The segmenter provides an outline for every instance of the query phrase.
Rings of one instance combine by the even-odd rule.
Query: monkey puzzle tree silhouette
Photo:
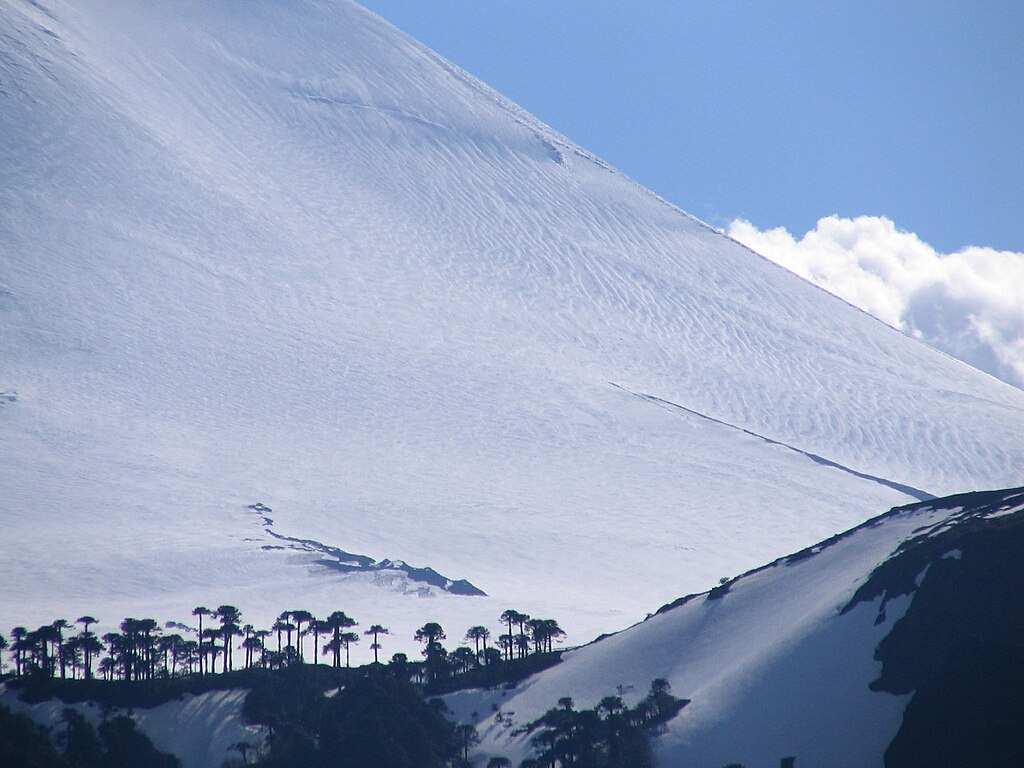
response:
[[[174,663],[172,658],[178,645],[183,642],[183,638],[177,634],[159,636],[156,641],[156,647],[161,659],[162,665],[162,669],[161,674],[165,676],[173,676],[174,672]]]
[[[100,663],[101,671],[103,671],[106,679],[114,679],[119,673],[119,668],[123,673],[125,661],[125,653],[126,643],[123,636],[119,633],[111,632],[103,635],[102,639],[107,648],[108,654],[106,658],[102,659]]]
[[[198,641],[194,640],[186,640],[181,647],[181,653],[182,661],[190,675],[194,673],[194,667],[197,663],[199,659]]]
[[[292,623],[290,611],[285,611],[280,614],[279,619],[284,622],[283,627],[286,634],[286,647],[292,646],[291,634],[295,627],[294,623]]]
[[[467,673],[471,667],[479,664],[478,655],[473,649],[466,646],[459,646],[450,654],[450,660],[453,666],[458,673],[463,674]]]
[[[344,631],[359,624],[340,610],[321,621],[308,611],[283,611],[270,629],[259,630],[250,624],[241,625],[241,611],[233,605],[222,605],[213,610],[201,605],[191,610],[197,624],[196,630],[171,621],[165,627],[177,627],[197,633],[194,642],[174,633],[165,635],[154,619],[125,618],[120,625],[121,633],[107,633],[100,639],[92,629],[98,620],[89,614],[75,620],[84,628],[76,636],[65,633],[74,625],[60,619],[31,632],[16,626],[0,648],[7,651],[17,676],[33,673],[55,678],[58,668],[62,677],[82,678],[92,680],[94,667],[108,680],[119,679],[131,682],[191,674],[224,674],[234,669],[233,656],[237,637],[244,638],[237,648],[244,649],[246,670],[258,665],[278,669],[301,661],[305,635],[313,634],[315,665],[324,634],[332,637],[323,646],[323,655],[332,654],[334,668],[341,668],[341,651],[345,652],[345,667],[351,667],[351,645],[360,641],[360,633]],[[552,619],[533,619],[511,608],[500,615],[513,634],[500,636],[495,646],[490,648],[491,631],[480,624],[467,629],[464,640],[473,644],[450,652],[440,643],[448,637],[439,623],[430,621],[415,632],[415,640],[424,644],[422,665],[408,665],[416,680],[440,692],[442,678],[450,681],[443,686],[466,684],[453,676],[475,676],[474,668],[495,664],[499,677],[502,660],[528,656],[530,638],[536,652],[551,652],[553,639],[565,634]],[[373,664],[380,665],[381,635],[391,634],[388,628],[374,623],[361,635],[372,638]],[[279,652],[268,651],[265,640],[276,632]],[[479,679],[495,677],[492,673],[479,670]],[[282,648],[282,633],[287,633],[288,645]],[[294,647],[290,635],[294,629],[298,633]],[[217,668],[218,654],[222,654],[221,667]]]
[[[139,665],[138,652],[139,638],[138,619],[127,617],[120,623],[121,635],[121,652],[120,657],[123,679],[130,681],[138,679],[138,669]]]
[[[245,670],[254,667],[256,654],[260,647],[261,641],[255,631],[250,631],[242,641],[242,646],[245,651]]]
[[[319,657],[319,638],[324,635],[330,632],[330,629],[325,621],[314,618],[310,623],[307,632],[313,635],[314,639],[314,646],[313,663],[317,665]]]
[[[358,633],[349,631],[340,633],[339,640],[344,648],[345,650],[345,664],[346,668],[350,668],[350,649],[351,645],[360,641],[360,637]]]
[[[114,657],[108,655],[100,660],[98,665],[98,669],[104,681],[109,681],[113,680],[116,674],[116,662]]]
[[[158,622],[153,619],[140,619],[137,626],[140,636],[139,640],[141,660],[145,679],[153,679],[155,674],[157,655],[157,642],[160,631]]]
[[[340,652],[342,647],[342,643],[340,635],[343,630],[358,625],[358,622],[348,616],[342,611],[334,611],[325,619],[325,623],[333,635],[330,643],[326,644],[324,652],[326,653],[329,647],[333,654],[333,668],[340,668]]]
[[[193,615],[198,617],[198,628],[197,632],[199,657],[200,675],[205,674],[204,664],[205,654],[203,647],[203,640],[204,636],[203,625],[203,617],[211,615],[212,611],[204,606],[198,606],[191,611]]]
[[[279,616],[272,625],[272,631],[276,632],[277,638],[277,652],[282,653],[282,632],[284,632],[288,625],[287,620],[281,616]]]
[[[33,659],[33,666],[42,670],[46,675],[53,677],[55,672],[56,648],[60,638],[60,634],[57,628],[51,624],[42,626],[28,635],[26,639],[30,641]]]
[[[259,747],[256,745],[243,741],[233,742],[229,747],[227,751],[237,751],[241,756],[243,766],[249,766],[248,758],[250,753],[258,753]]]
[[[244,636],[241,646],[245,652],[244,661],[244,668],[249,669],[252,665],[253,652],[255,644],[253,638],[253,634],[255,630],[254,625],[246,623],[242,628],[242,632]]]
[[[189,668],[189,662],[190,652],[189,641],[180,635],[176,634],[170,636],[170,667],[168,672],[170,676],[183,675]]]
[[[532,619],[526,623],[530,630],[536,652],[553,652],[553,640],[565,636],[565,633],[554,619]]]
[[[509,643],[502,646],[507,652],[509,661],[512,659],[512,649],[514,642],[513,624],[517,622],[521,614],[514,609],[506,609],[500,616],[501,621],[507,623]]]
[[[392,655],[389,665],[390,669],[396,678],[405,680],[409,677],[408,672],[409,660],[405,653],[398,652]]]
[[[529,653],[529,637],[526,631],[526,626],[531,617],[527,614],[523,613],[518,613],[516,619],[519,629],[518,633],[515,637],[515,645],[519,653],[519,658],[525,658]]]
[[[23,672],[23,664],[25,651],[27,650],[27,644],[26,640],[28,633],[28,629],[22,626],[17,626],[12,629],[11,634],[11,649],[14,654],[16,672],[16,676],[20,677]]]
[[[468,724],[460,724],[455,727],[455,739],[459,747],[464,765],[469,765],[469,751],[472,747],[480,742],[475,726]]]
[[[55,631],[56,635],[56,647],[54,655],[59,665],[61,679],[66,679],[66,663],[64,645],[64,630],[71,628],[71,624],[65,619],[56,619],[51,625]]]
[[[84,659],[84,671],[85,679],[92,679],[92,658],[94,654],[102,652],[103,648],[102,644],[96,636],[88,630],[90,626],[97,623],[96,619],[89,615],[85,615],[76,619],[76,623],[84,625],[83,631],[78,636],[78,644],[83,653]]]
[[[432,646],[439,645],[440,640],[447,639],[442,626],[436,622],[429,622],[415,632],[414,639],[418,642],[425,642],[428,649]]]
[[[303,636],[302,627],[303,623],[310,623],[314,621],[314,617],[309,611],[301,610],[294,610],[287,613],[295,624],[296,633],[297,657],[301,662],[303,659],[303,647],[302,640]]]
[[[429,622],[415,632],[414,639],[418,642],[426,643],[422,653],[425,657],[427,670],[428,682],[435,682],[440,678],[444,662],[444,650],[439,641],[447,638],[442,627],[438,622]]]
[[[512,652],[515,642],[513,635],[505,634],[501,634],[498,639],[497,643],[503,654],[504,660],[511,661],[512,659]]]
[[[218,655],[221,650],[220,646],[217,644],[217,640],[222,638],[222,634],[221,630],[215,627],[209,627],[204,630],[203,639],[206,640],[200,652],[210,659],[206,665],[208,674],[216,674],[216,663]]]
[[[76,639],[83,654],[83,668],[85,679],[92,679],[92,663],[94,658],[104,650],[105,646],[95,634],[91,632],[83,632],[78,635]]]
[[[510,641],[507,646],[503,645],[502,647],[507,649],[508,659],[512,659],[514,650],[518,651],[518,656],[521,658],[528,654],[529,648],[529,643],[523,643],[520,637],[526,635],[526,625],[531,617],[514,609],[508,609],[500,615],[500,620],[507,624]],[[513,628],[513,624],[519,625],[519,633],[514,633]]]
[[[216,610],[214,615],[221,621],[221,633],[224,645],[224,657],[222,671],[224,673],[233,668],[232,650],[233,642],[232,638],[242,634],[240,626],[241,613],[239,609],[230,605],[221,605]]]
[[[664,724],[678,713],[689,701],[672,696],[666,679],[658,679],[652,682],[650,695],[641,700],[633,710],[627,707],[619,696],[607,696],[593,709],[576,711],[570,697],[559,698],[558,708],[549,710],[539,719],[525,726],[528,732],[542,728],[530,741],[539,752],[536,757],[523,762],[520,766],[601,766],[605,768],[650,768],[655,765],[649,739],[662,731]]]
[[[478,665],[482,657],[486,662],[487,641],[491,635],[490,631],[485,627],[481,625],[477,625],[469,628],[464,638],[467,642],[471,640],[474,642],[475,651]],[[483,645],[483,654],[481,657],[481,641]]]
[[[75,635],[64,640],[64,656],[66,665],[70,668],[70,675],[71,679],[77,679],[80,666],[84,666],[84,657],[79,636]]]
[[[390,634],[389,629],[378,624],[373,624],[369,629],[364,632],[365,635],[372,635],[373,639],[371,646],[370,646],[374,654],[374,662],[375,664],[379,663],[378,658],[378,652],[382,647],[377,636],[384,634]]]

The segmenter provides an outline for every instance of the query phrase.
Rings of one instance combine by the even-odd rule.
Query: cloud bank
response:
[[[1024,388],[1024,254],[971,246],[953,254],[941,254],[912,233],[900,231],[888,218],[865,216],[849,219],[831,216],[819,220],[816,227],[798,240],[784,228],[761,231],[744,219],[731,222],[727,234],[755,251],[891,325],[967,363],[1020,388]]]

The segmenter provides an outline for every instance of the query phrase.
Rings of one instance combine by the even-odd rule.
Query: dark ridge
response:
[[[692,594],[681,597],[659,608],[653,615],[658,615],[683,605],[700,596],[700,594],[707,594],[705,593],[701,593],[699,594]]]
[[[453,594],[471,596],[486,596],[486,594],[466,579],[459,579],[451,582],[447,590]]]
[[[444,695],[461,690],[502,687],[507,690],[512,690],[521,682],[534,675],[551,668],[560,663],[565,650],[561,649],[550,652],[536,652],[524,657],[505,661],[500,664],[481,665],[457,676],[430,681],[425,687],[424,693],[429,696]]]
[[[733,580],[727,580],[713,588],[707,593],[706,600],[715,600],[720,599],[726,595],[735,579]]]
[[[990,515],[1024,505],[1024,488],[966,493],[943,498],[936,503],[911,505],[895,508],[882,517],[911,510],[929,508],[961,509],[934,526],[926,526],[916,530],[917,535],[901,543],[893,557],[878,566],[841,611],[844,614],[861,602],[870,602],[881,596],[887,601],[898,596],[913,593],[917,588],[917,580],[924,568],[941,560],[944,554],[959,547],[958,541],[969,540],[976,534],[988,535],[1006,529],[1015,529],[1024,522],[1024,516],[1015,514],[991,519]]]
[[[659,608],[653,615],[658,615],[683,605],[701,596],[710,597],[712,591],[719,590],[714,599],[722,596],[729,589],[721,590],[722,586],[729,586],[744,578],[780,565],[790,565],[809,558],[863,529],[876,527],[890,518],[927,509],[954,509],[960,507],[962,511],[949,516],[942,524],[952,524],[973,516],[986,515],[1024,503],[1024,487],[1019,488],[968,492],[895,507],[852,528],[834,535],[823,541],[743,573],[706,592],[690,594],[679,598]],[[872,595],[868,594],[870,578],[855,594],[850,603],[842,609],[842,613],[851,610],[858,601],[872,600],[882,592]],[[908,546],[904,543],[897,551]],[[914,572],[915,577],[920,570]]]
[[[737,430],[772,445],[776,445],[797,453],[821,465],[836,469],[866,480],[877,483],[923,501],[933,500],[936,496],[911,486],[861,472],[821,456],[760,434],[734,424],[721,420],[679,404],[651,395],[632,391],[613,382],[607,382],[613,386],[639,398],[658,405],[665,406],[685,412],[711,422]]]
[[[394,571],[402,572],[412,581],[437,587],[452,594],[464,596],[486,596],[486,593],[465,579],[452,580],[429,567],[416,567],[399,560],[384,559],[378,562],[372,557],[351,553],[315,540],[286,536],[273,530],[274,520],[267,514],[273,511],[270,507],[260,502],[246,506],[260,518],[267,534],[280,541],[287,542],[290,546],[263,545],[262,549],[292,549],[323,554],[328,557],[316,561],[317,565],[344,573]]]

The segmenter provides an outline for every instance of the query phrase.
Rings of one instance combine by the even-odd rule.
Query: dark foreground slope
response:
[[[90,706],[63,689],[89,690],[109,707],[133,706],[132,716],[160,751],[177,754],[189,768],[217,767],[229,748],[245,742],[249,757],[262,753],[285,764],[306,750],[317,764],[331,764],[319,743],[354,744],[372,762],[375,743],[393,749],[407,737],[442,762],[475,746],[477,764],[504,757],[516,764],[535,757],[539,749],[558,750],[559,724],[570,716],[598,723],[621,712],[649,712],[651,681],[664,681],[688,704],[672,720],[658,722],[653,754],[663,766],[775,766],[786,757],[805,767],[1017,766],[1024,762],[1022,675],[1024,643],[1024,488],[960,495],[894,509],[843,534],[723,583],[712,591],[682,598],[631,629],[563,654],[561,663],[532,676],[485,689],[455,691],[444,698],[463,731],[439,718],[408,682],[429,682],[432,673],[423,665],[392,665],[359,672],[301,665],[276,672],[254,670],[213,678],[150,681],[150,689],[74,681],[18,686],[32,695],[32,703],[14,702],[10,689],[3,700],[52,725],[63,704],[41,701],[54,690],[87,714]],[[216,752],[190,753],[191,745],[208,742],[235,728]],[[244,708],[254,727],[246,730],[240,719],[244,695],[224,688],[252,689]]]
[[[499,713],[481,725],[484,752],[522,759],[532,752],[529,741],[506,724],[527,721],[565,695],[586,706],[614,688],[629,702],[653,678],[668,678],[674,691],[692,701],[657,742],[657,752],[666,766],[777,766],[782,758],[793,757],[802,766],[1007,766],[1024,764],[1021,685],[1024,625],[1024,488],[960,495],[894,509],[846,533],[742,576],[728,579],[711,592],[682,598],[633,628],[564,655],[562,664],[537,676],[514,692],[475,692],[451,697],[452,706],[464,713],[498,707]]]
[[[1024,491],[1008,492],[975,493],[954,498],[964,509],[948,523],[925,531],[902,545],[899,554],[879,567],[857,593],[851,606],[883,596],[884,601],[907,592],[915,597],[902,618],[876,648],[876,658],[882,662],[882,671],[871,688],[896,694],[913,693],[900,729],[885,755],[888,768],[910,768],[918,766],[1024,766],[1024,516],[1019,511],[1024,502]]]

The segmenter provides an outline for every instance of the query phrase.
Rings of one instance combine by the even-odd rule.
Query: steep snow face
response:
[[[457,717],[468,723],[479,719],[480,755],[508,755],[516,765],[531,753],[530,734],[514,733],[569,695],[578,708],[593,708],[604,696],[620,694],[628,706],[645,696],[653,679],[666,678],[677,697],[692,699],[654,742],[663,765],[777,766],[783,757],[796,757],[798,766],[882,767],[884,753],[899,729],[910,696],[868,688],[884,671],[875,650],[898,624],[939,561],[947,569],[946,590],[952,587],[962,550],[944,541],[968,528],[976,532],[1002,516],[1017,515],[1016,531],[1024,520],[1024,495],[1018,490],[984,499],[961,496],[952,501],[896,510],[842,536],[736,579],[720,597],[698,594],[621,633],[563,655],[562,663],[525,681],[514,690],[466,691],[445,697]],[[992,640],[991,626],[1016,627],[1012,617],[969,628],[942,620],[927,631],[935,639],[928,667],[949,663],[937,647],[956,644],[975,631],[982,640]],[[871,581],[882,563],[900,572],[913,565],[909,579]],[[906,552],[900,546],[910,540],[927,551]],[[985,577],[968,586],[983,592],[991,580]],[[987,605],[997,614],[1007,603],[996,598]],[[971,552],[976,562],[993,553],[991,549]],[[999,549],[1008,544],[994,528]]]
[[[0,547],[0,614],[27,624],[82,610],[111,622],[131,614],[186,620],[193,605],[232,602],[257,624],[288,608],[344,609],[362,621],[386,621],[402,638],[429,617],[457,626],[490,622],[506,607],[559,618],[577,641],[631,623],[650,606],[805,545],[914,495],[1015,484],[1024,465],[1024,394],[926,348],[782,270],[660,200],[377,18],[348,2],[0,0],[0,486],[4,534]],[[375,558],[391,558],[471,581],[491,598],[453,596],[393,570],[344,574],[316,565],[321,550],[281,549],[249,504],[270,505],[277,534]]]

